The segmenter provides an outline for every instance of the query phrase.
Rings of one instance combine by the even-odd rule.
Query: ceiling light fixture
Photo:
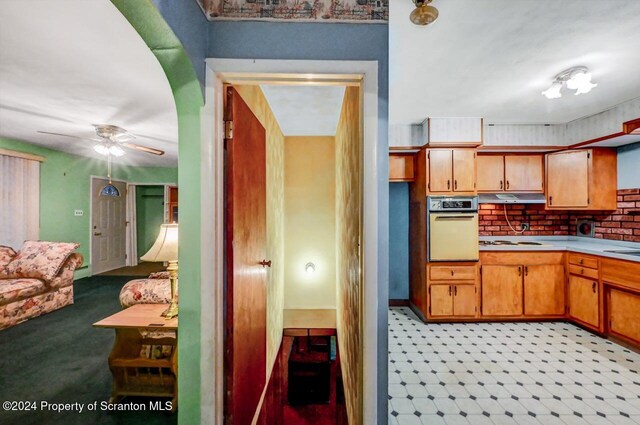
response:
[[[590,92],[597,84],[591,82],[592,75],[585,66],[577,66],[568,69],[556,75],[552,84],[548,89],[542,92],[543,95],[549,99],[553,99],[562,97],[561,89],[565,82],[567,88],[575,91],[575,95],[578,95]]]
[[[305,266],[305,272],[308,274],[313,274],[315,271],[315,264],[311,262],[308,262]]]
[[[412,23],[423,26],[427,25],[431,23],[436,20],[439,14],[438,9],[428,4],[432,2],[432,0],[413,0],[416,8],[410,15],[410,19]]]

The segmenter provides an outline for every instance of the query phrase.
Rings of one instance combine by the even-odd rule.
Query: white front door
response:
[[[109,184],[108,180],[93,178],[91,190],[92,213],[91,222],[92,230],[91,243],[91,266],[93,275],[126,266],[126,183],[113,181],[112,185],[119,191],[110,195],[103,193],[103,188]]]

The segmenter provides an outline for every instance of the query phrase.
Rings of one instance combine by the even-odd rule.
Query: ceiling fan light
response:
[[[111,155],[118,157],[123,156],[125,153],[123,149],[119,146],[117,144],[113,144],[108,149]]]
[[[417,7],[410,15],[410,19],[412,23],[423,26],[427,25],[431,23],[436,20],[439,14],[438,9],[427,4],[431,2],[431,0],[423,1],[418,1],[414,1]]]
[[[107,155],[109,150],[104,144],[100,143],[95,145],[94,145],[93,149],[98,153],[102,155]]]
[[[548,99],[553,99],[562,97],[561,91],[562,83],[557,81],[556,81],[546,90],[542,92],[542,96],[543,95]]]

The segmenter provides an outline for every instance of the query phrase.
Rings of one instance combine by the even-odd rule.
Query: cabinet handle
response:
[[[457,296],[457,286],[455,286],[454,289],[454,296]]]
[[[549,198],[549,205],[552,205],[553,203],[553,198],[551,195]]]
[[[597,282],[593,282],[592,285],[592,290],[595,294],[596,292]]]
[[[584,259],[581,258],[579,261],[579,265],[580,263],[581,265],[584,263]]]
[[[528,266],[525,266],[525,276],[528,276]]]
[[[584,269],[583,267],[580,271],[581,274],[584,274]]]
[[[502,191],[503,187],[503,180],[500,180],[500,188]]]
[[[449,190],[451,185],[449,184],[451,183],[449,179],[447,182],[447,189]]]
[[[454,272],[455,271],[451,270],[451,276],[454,276]]]
[[[506,181],[506,189],[508,190],[510,185],[509,181]]]
[[[266,259],[261,261],[258,263],[264,267],[271,267],[272,261],[270,260],[267,261]]]
[[[454,189],[457,190],[457,180],[454,180]]]
[[[518,275],[519,277],[522,276],[522,268],[520,265],[518,268]]]
[[[450,297],[452,293],[452,289],[450,284],[449,289],[449,295]]]

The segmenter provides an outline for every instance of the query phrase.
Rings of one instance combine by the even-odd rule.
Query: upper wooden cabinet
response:
[[[391,153],[389,156],[389,182],[407,182],[414,181],[414,154],[403,154]]]
[[[531,154],[529,155],[478,155],[477,162],[477,186],[478,192],[498,192],[502,191],[511,192],[543,192],[544,173],[543,170],[544,157],[540,154]]]
[[[615,149],[605,148],[598,149],[572,150],[546,154],[546,183],[547,209],[608,210],[615,210],[617,206],[617,158]]]
[[[483,140],[483,122],[482,118],[472,117],[444,117],[442,118],[428,118],[423,125],[423,131],[426,135],[426,143],[431,146],[444,145],[450,146],[454,145],[465,146],[478,146],[482,144]]]
[[[475,149],[429,149],[427,154],[428,170],[427,192],[439,194],[454,193],[476,193],[476,153]]]

